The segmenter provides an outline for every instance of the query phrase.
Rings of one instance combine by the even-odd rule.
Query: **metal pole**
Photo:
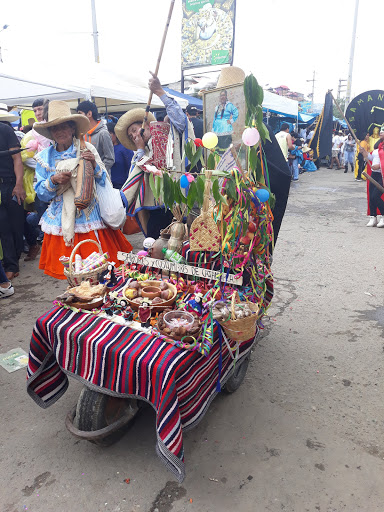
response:
[[[92,35],[94,40],[94,50],[95,62],[99,63],[100,61],[99,54],[98,37],[97,24],[96,15],[95,0],[91,0],[92,17],[93,31]]]
[[[313,112],[314,98],[315,82],[315,70],[313,73],[313,79],[312,94],[311,109],[312,114]]]
[[[184,73],[183,69],[181,69],[181,93],[184,93],[185,88]]]
[[[346,111],[351,98],[351,90],[352,82],[353,66],[354,56],[355,44],[357,24],[359,3],[359,0],[356,0],[353,26],[351,46],[348,77],[346,97],[344,113]]]

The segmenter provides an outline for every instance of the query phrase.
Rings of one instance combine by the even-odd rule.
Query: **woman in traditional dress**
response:
[[[94,181],[103,188],[109,178],[100,157],[92,144],[85,142],[85,148],[81,149],[79,137],[89,130],[89,120],[81,114],[71,115],[69,105],[62,101],[50,101],[48,113],[48,122],[34,123],[34,129],[40,134],[54,141],[54,145],[40,152],[35,158],[37,162],[36,171],[37,182],[35,189],[39,199],[50,203],[40,222],[44,234],[44,239],[39,266],[47,274],[58,279],[65,279],[63,266],[58,259],[62,256],[70,256],[74,246],[83,240],[92,239],[99,242],[104,252],[108,252],[110,260],[117,261],[117,251],[130,252],[132,247],[120,230],[113,230],[105,225],[101,216],[94,185],[90,188],[91,197],[89,206],[82,210],[76,208],[74,201],[77,171],[81,158],[91,163],[94,170]],[[78,252],[84,259],[95,250],[94,244],[82,244]]]
[[[227,90],[222,90],[220,93],[220,102],[215,109],[212,131],[216,133],[219,141],[217,151],[223,152],[228,149],[232,142],[233,128],[233,124],[237,121],[239,114],[238,110],[228,99]]]

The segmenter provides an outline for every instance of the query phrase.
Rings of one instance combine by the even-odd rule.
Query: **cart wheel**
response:
[[[246,356],[239,364],[237,364],[233,373],[229,379],[226,382],[222,390],[229,394],[235,392],[239,388],[243,381],[247,372],[248,367],[250,358],[250,356]]]
[[[113,397],[84,387],[79,397],[76,408],[76,415],[74,420],[74,424],[80,431],[96,431],[111,425],[124,416],[127,416],[127,423],[120,429],[100,439],[89,441],[100,446],[109,446],[118,441],[133,424],[134,418],[138,410],[136,400]]]

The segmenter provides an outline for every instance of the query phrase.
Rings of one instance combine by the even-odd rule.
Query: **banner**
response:
[[[181,66],[183,70],[191,68],[213,65],[217,65],[232,64],[233,59],[235,23],[236,0],[182,0],[183,11],[182,28],[181,57]]]
[[[363,140],[368,131],[371,136],[375,127],[379,129],[384,122],[384,90],[369,90],[357,96],[350,102],[346,111],[346,117],[352,128],[355,132],[358,139]]]
[[[332,152],[333,119],[333,101],[331,93],[327,93],[325,99],[323,110],[318,119],[314,134],[309,144],[310,148],[314,150],[314,160],[326,157],[327,155],[331,156]]]

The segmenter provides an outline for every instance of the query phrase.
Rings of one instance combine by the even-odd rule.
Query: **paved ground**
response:
[[[120,511],[167,512],[278,512],[353,512],[384,511],[384,414],[383,347],[384,325],[383,250],[384,230],[365,227],[365,185],[354,181],[351,174],[323,169],[319,172],[303,175],[293,187],[275,254],[276,297],[270,312],[270,322],[254,354],[246,381],[236,394],[218,397],[199,426],[185,435],[187,479],[179,486],[155,455],[154,414],[148,409],[122,441],[106,450],[77,440],[65,430],[65,415],[77,400],[81,386],[73,380],[67,393],[51,408],[42,411],[26,394],[24,370],[9,374],[0,368],[1,395],[0,512],[116,512]],[[25,263],[15,283],[16,295],[0,304],[1,352],[20,346],[26,350],[35,318],[47,310],[56,294],[64,289],[64,284],[42,276],[35,263]]]

